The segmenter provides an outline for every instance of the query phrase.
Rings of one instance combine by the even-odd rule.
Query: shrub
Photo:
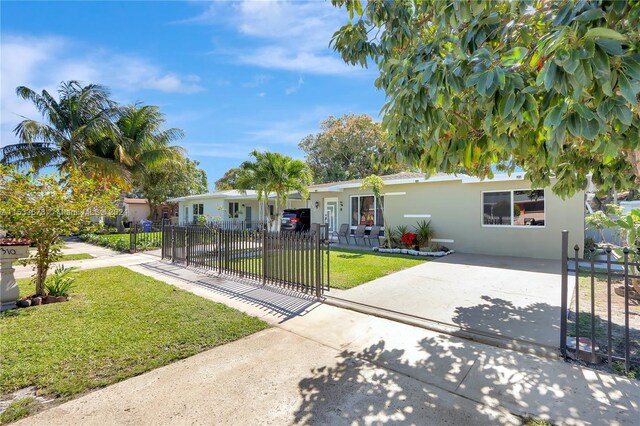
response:
[[[416,232],[417,244],[422,247],[429,247],[431,244],[431,240],[433,233],[433,229],[431,226],[430,221],[423,220],[418,222],[416,228]]]
[[[75,281],[75,277],[69,275],[78,268],[73,267],[69,268],[64,267],[64,265],[58,265],[55,269],[54,274],[47,278],[45,285],[45,289],[48,295],[55,296],[64,296],[68,294],[70,290],[74,285]]]
[[[417,237],[415,233],[406,232],[400,239],[401,242],[405,247],[410,248],[414,246],[416,242]]]

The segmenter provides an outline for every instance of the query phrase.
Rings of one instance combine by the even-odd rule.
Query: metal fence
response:
[[[561,337],[560,348],[563,356],[585,359],[593,363],[603,361],[624,363],[625,371],[629,371],[633,365],[640,364],[640,300],[637,290],[640,285],[640,247],[623,249],[620,258],[610,246],[602,250],[593,249],[585,252],[584,258],[580,258],[580,248],[576,243],[571,254],[569,248],[569,235],[567,231],[562,232],[562,288],[560,333]]]
[[[210,270],[218,273],[271,284],[320,297],[325,291],[329,290],[329,245],[322,227],[314,232],[300,233],[267,231],[266,226],[253,223],[246,224],[240,228],[229,226],[223,222],[204,225],[194,225],[164,226],[162,234],[162,258],[194,267]]]
[[[140,223],[132,223],[129,232],[130,248],[130,252],[134,253],[139,251],[150,250],[161,248],[162,242],[162,228],[171,221],[168,219],[164,221],[157,221],[153,222],[149,221],[147,225]]]

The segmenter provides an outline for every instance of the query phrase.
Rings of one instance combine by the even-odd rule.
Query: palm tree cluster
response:
[[[235,181],[236,188],[245,191],[250,189],[256,190],[258,199],[263,204],[265,217],[269,217],[268,210],[268,199],[271,194],[275,195],[275,211],[279,212],[281,208],[285,207],[289,195],[293,192],[299,192],[305,199],[308,195],[307,186],[312,183],[313,177],[311,170],[307,163],[275,152],[261,152],[254,149],[250,155],[254,157],[254,161],[246,161],[241,164]],[[277,218],[270,218],[271,222]]]
[[[116,185],[124,190],[129,190],[147,174],[159,169],[180,168],[184,162],[183,148],[170,144],[184,136],[180,129],[163,129],[165,118],[157,106],[139,105],[121,106],[112,101],[108,89],[99,85],[91,84],[84,86],[77,81],[62,82],[58,89],[58,101],[45,90],[39,94],[27,87],[21,86],[16,89],[17,96],[33,103],[44,118],[44,122],[25,118],[14,130],[19,142],[1,147],[2,163],[29,167],[37,171],[45,167],[54,167],[63,174],[75,169],[107,185]]]

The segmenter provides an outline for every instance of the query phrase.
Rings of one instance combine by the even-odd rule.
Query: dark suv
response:
[[[283,210],[281,222],[281,231],[292,232],[302,232],[310,230],[310,208],[301,208],[299,209],[287,209]]]

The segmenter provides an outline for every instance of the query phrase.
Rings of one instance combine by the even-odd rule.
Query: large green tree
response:
[[[237,189],[246,191],[250,189],[256,190],[258,199],[263,204],[265,217],[269,218],[271,227],[278,217],[281,208],[285,206],[290,193],[297,191],[306,198],[308,194],[307,186],[313,181],[313,175],[308,165],[303,161],[294,159],[276,152],[262,152],[255,150],[250,154],[255,160],[243,162],[240,167],[240,172],[236,180]],[[275,217],[270,216],[268,210],[268,199],[271,194],[275,194]]]
[[[146,172],[136,180],[136,186],[134,190],[134,194],[139,197],[148,199],[150,206],[156,206],[165,202],[170,198],[199,194],[208,192],[208,182],[206,172],[200,168],[198,162],[187,158],[183,158],[179,166],[171,165]],[[156,208],[151,208],[152,216]]]
[[[240,168],[236,167],[230,169],[220,178],[215,182],[215,188],[217,191],[230,190],[236,188],[236,181],[240,172]]]
[[[386,167],[381,167],[377,160],[386,155],[383,140],[383,132],[381,124],[373,121],[371,117],[365,114],[361,115],[348,114],[341,117],[331,116],[321,122],[321,129],[319,133],[307,136],[299,144],[299,148],[305,152],[305,160],[309,165],[314,175],[314,183],[322,183],[355,179],[360,179],[377,172],[394,173],[400,171],[400,167],[392,162],[385,162]]]
[[[30,167],[37,171],[48,166],[52,166],[65,173],[73,169],[82,171],[89,176],[119,180],[123,171],[122,165],[110,158],[105,157],[103,150],[105,144],[119,145],[119,130],[115,123],[121,109],[110,98],[110,93],[105,87],[93,84],[83,86],[77,81],[62,82],[58,89],[58,100],[44,89],[40,94],[27,87],[21,86],[15,90],[18,96],[32,103],[43,116],[44,122],[25,118],[14,130],[19,142],[3,146],[2,151],[2,163]]]
[[[462,167],[469,173],[479,176],[490,176],[494,165],[503,170],[524,169],[534,185],[547,186],[554,175],[558,180],[552,189],[565,197],[586,186],[588,173],[592,173],[594,182],[604,188],[626,188],[640,183],[640,108],[638,98],[640,87],[640,1],[553,1],[531,0],[498,1],[408,0],[369,0],[363,9],[361,0],[332,0],[333,4],[348,9],[350,21],[335,33],[331,43],[348,63],[365,66],[373,59],[381,72],[375,86],[385,91],[388,101],[383,108],[383,122],[395,157],[427,172],[440,171],[450,172]]]

